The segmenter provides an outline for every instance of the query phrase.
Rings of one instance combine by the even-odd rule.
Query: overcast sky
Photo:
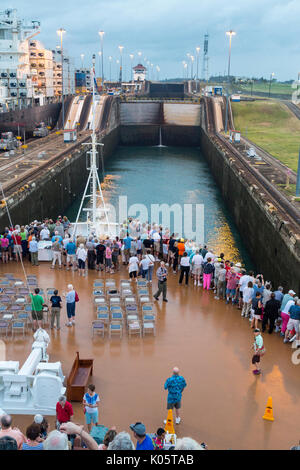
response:
[[[57,28],[62,27],[67,31],[64,37],[64,46],[74,58],[76,66],[80,67],[81,62],[80,55],[85,54],[84,65],[90,66],[92,53],[99,53],[100,47],[99,30],[105,30],[104,45],[104,59],[105,76],[109,78],[108,55],[113,56],[112,71],[113,79],[118,74],[116,61],[119,57],[118,45],[124,45],[123,53],[126,77],[129,80],[130,53],[134,54],[137,63],[137,51],[143,51],[142,59],[146,58],[161,69],[160,78],[182,77],[183,71],[182,61],[187,59],[186,53],[196,54],[195,47],[200,46],[203,50],[203,39],[206,31],[209,35],[209,75],[223,73],[227,70],[228,50],[228,39],[225,34],[225,30],[232,29],[238,34],[233,38],[231,70],[232,74],[240,76],[262,76],[269,77],[273,71],[279,80],[295,79],[300,69],[300,0],[294,0],[199,0],[52,0],[47,2],[39,0],[1,0],[1,10],[8,8],[17,8],[21,17],[30,20],[38,20],[42,23],[39,38],[47,48],[54,48],[58,43]],[[199,75],[202,68],[202,52],[199,63]],[[99,60],[95,71],[99,70]]]

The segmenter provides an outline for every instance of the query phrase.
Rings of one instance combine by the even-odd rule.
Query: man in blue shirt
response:
[[[127,237],[123,239],[124,245],[124,254],[125,256],[126,264],[128,264],[130,256],[131,242],[133,239],[130,237],[128,231],[127,233]]]
[[[66,246],[67,260],[67,270],[69,270],[71,265],[73,270],[76,270],[76,245],[73,240],[74,239],[69,239],[69,241]]]
[[[296,344],[297,348],[299,344],[299,337],[300,315],[300,300],[297,300],[297,302],[289,308],[289,312],[290,318],[287,325],[287,330],[286,328],[284,343],[288,342],[288,341],[292,342],[296,339],[297,340]],[[291,337],[290,336],[292,331],[295,331],[295,335]]]
[[[61,236],[59,235],[58,231],[55,231],[55,235],[53,236],[51,240],[53,244],[57,239],[61,245],[63,244],[63,240]]]
[[[164,389],[169,391],[168,392],[167,405],[167,409],[173,409],[175,406],[176,420],[176,424],[178,424],[182,421],[179,415],[179,410],[181,407],[182,392],[187,385],[185,379],[179,375],[179,369],[176,367],[174,367],[172,377],[167,379],[164,385]]]
[[[138,423],[132,424],[130,425],[130,429],[134,432],[134,436],[137,440],[136,450],[154,450],[154,447],[152,439],[146,433],[146,429],[144,424],[140,422],[136,422]]]

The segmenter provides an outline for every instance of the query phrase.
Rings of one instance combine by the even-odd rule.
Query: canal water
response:
[[[199,148],[189,147],[118,147],[113,155],[105,161],[104,176],[103,182],[103,172],[100,173],[105,201],[115,206],[118,214],[119,196],[126,196],[128,209],[132,204],[143,204],[147,209],[150,217],[152,204],[180,204],[183,212],[183,204],[193,204],[193,219],[195,224],[195,204],[204,206],[204,242],[217,253],[224,251],[226,258],[242,262],[248,269],[253,266],[232,219],[224,204],[221,194],[214,180],[207,163]],[[71,221],[75,220],[80,201],[78,199],[66,213]],[[171,215],[171,230],[174,221]],[[162,220],[151,220],[158,223]],[[136,215],[142,220],[140,214]]]

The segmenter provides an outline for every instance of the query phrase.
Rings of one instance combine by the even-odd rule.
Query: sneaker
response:
[[[168,302],[168,300],[167,299],[163,299],[164,302]]]
[[[154,296],[152,297],[156,298],[154,299],[158,301],[159,300],[158,297]]]
[[[285,338],[284,338],[283,342],[286,343],[290,342],[289,341],[289,339]]]
[[[297,336],[297,334],[296,334],[288,341],[292,343],[296,338]]]
[[[181,420],[181,418],[179,417],[177,418],[176,418],[175,422],[176,424],[180,424]]]
[[[194,280],[194,286],[198,285],[197,284],[196,280],[195,282]]]
[[[244,317],[245,316],[243,312],[241,313],[241,317]]]
[[[214,296],[214,299],[219,300],[219,297],[218,296]]]
[[[280,336],[283,337],[285,336],[285,333],[281,332],[280,331]]]
[[[72,324],[73,323],[69,322],[64,325],[68,327],[72,326]]]
[[[203,285],[199,282],[198,281],[198,286],[202,286]]]

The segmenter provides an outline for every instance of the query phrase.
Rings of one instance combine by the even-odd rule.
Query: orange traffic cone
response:
[[[263,419],[271,421],[274,421],[273,410],[272,401],[272,397],[268,397],[267,405],[265,411],[265,415],[264,413]]]
[[[173,421],[173,414],[172,409],[169,409],[168,412],[167,418],[166,422],[165,431],[171,434],[175,434],[174,426]]]

